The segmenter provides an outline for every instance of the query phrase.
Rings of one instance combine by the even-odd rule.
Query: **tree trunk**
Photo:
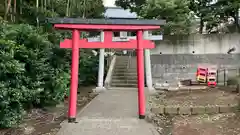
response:
[[[51,1],[51,9],[53,13],[54,11],[54,1]],[[53,15],[52,16],[53,18]]]
[[[7,3],[7,7],[5,11],[4,19],[7,20],[7,18],[9,11],[11,7],[11,0],[8,0]]]
[[[239,30],[239,10],[238,12],[239,8],[238,7],[235,11],[235,18],[234,16],[235,24],[235,29],[236,27],[235,32],[237,32],[238,34]]]
[[[38,12],[39,10],[39,0],[36,0],[36,5],[37,15],[36,19],[37,25],[38,27],[39,25]]]
[[[19,13],[21,16],[22,12],[22,4],[23,4],[22,0],[20,0],[19,3],[19,11],[20,11]]]
[[[201,14],[200,20],[200,24],[199,33],[202,34],[203,32],[204,23],[202,15]]]
[[[9,12],[10,10],[9,14],[10,12],[10,19],[12,23],[13,21],[13,7],[11,5]]]
[[[41,5],[40,3],[41,7],[41,11],[45,10],[44,9],[44,2],[45,1],[41,0]]]
[[[73,15],[72,14],[71,10],[72,12],[73,0],[69,0],[69,9],[68,12],[69,10],[68,15],[69,16]]]
[[[14,0],[14,4],[13,17],[13,21],[16,22],[17,8],[16,10],[17,6],[17,2],[18,1]]]
[[[82,18],[85,18],[86,16],[86,0],[84,0],[83,9],[83,14]]]
[[[44,0],[44,8],[46,11],[47,7],[47,0]]]
[[[70,0],[67,0],[67,4],[65,16],[68,16],[69,14],[69,8]]]

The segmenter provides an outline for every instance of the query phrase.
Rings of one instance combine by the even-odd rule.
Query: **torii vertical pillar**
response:
[[[138,83],[138,99],[139,107],[138,105],[139,111],[139,118],[141,119],[145,119],[145,103],[144,86],[144,55],[143,42],[142,44],[143,38],[143,33],[140,29],[138,32],[137,30],[137,67]]]
[[[71,122],[75,122],[76,120],[77,104],[77,100],[78,82],[78,77],[79,59],[79,46],[78,48],[79,41],[78,43],[80,36],[80,32],[76,29],[74,29],[72,33],[72,56],[71,73],[71,78],[70,95],[69,100],[68,121]]]

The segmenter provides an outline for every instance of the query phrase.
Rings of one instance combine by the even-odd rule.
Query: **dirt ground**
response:
[[[30,111],[22,123],[16,128],[7,129],[3,130],[0,130],[0,135],[56,135],[56,134],[61,127],[60,124],[63,121],[67,119],[67,115],[68,103],[67,105],[68,101],[67,99],[64,103],[60,104],[55,107],[50,107],[43,109],[34,109]],[[79,87],[80,91],[78,95],[78,111],[80,110],[96,96],[96,94],[92,93],[92,89],[95,87]]]
[[[168,92],[164,94],[153,100],[156,104],[167,105],[175,105],[184,106],[195,105],[199,106],[216,105],[223,105],[234,104],[238,104],[239,100],[239,96],[235,93],[225,91],[216,89],[208,89],[204,90],[196,90],[188,91],[190,90],[184,91],[172,92]]]
[[[197,115],[185,116],[178,115],[172,116],[168,115],[162,116],[164,115],[156,115],[153,120],[160,135],[240,135],[240,113],[221,113],[223,114],[218,114],[206,115],[208,114],[201,115]],[[237,94],[229,92],[216,89],[211,89],[204,91],[205,90],[190,92],[177,92],[164,94],[156,97],[157,98],[153,101],[157,104],[174,105],[201,105],[216,104],[221,105],[225,104],[238,103],[239,99]]]
[[[154,118],[154,121],[157,127],[157,129],[160,135],[240,135],[240,114],[238,113],[227,113],[225,114],[205,115],[185,116],[163,116],[159,115]]]

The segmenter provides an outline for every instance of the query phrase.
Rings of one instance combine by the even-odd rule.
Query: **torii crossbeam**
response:
[[[72,39],[66,39],[59,44],[61,48],[72,48],[72,54],[71,77],[71,82],[69,103],[68,118],[68,122],[73,123],[71,122],[76,122],[77,93],[78,87],[78,80],[79,58],[79,48],[107,48],[130,49],[137,49],[137,62],[138,84],[138,105],[139,111],[138,109],[140,119],[145,119],[145,106],[144,83],[144,49],[151,49],[155,47],[154,43],[148,40],[143,40],[143,30],[155,30],[160,29],[160,25],[164,25],[166,21],[162,20],[142,20],[120,19],[88,19],[66,18],[49,18],[46,22],[53,24],[55,28],[59,29],[72,30]],[[137,31],[137,36],[136,40],[132,40],[125,42],[116,42],[112,41],[113,31]],[[104,42],[89,42],[85,39],[80,39],[80,32],[83,31],[96,31],[96,30],[104,32]]]

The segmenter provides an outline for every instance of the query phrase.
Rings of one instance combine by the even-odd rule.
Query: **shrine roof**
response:
[[[158,26],[163,25],[167,22],[164,20],[156,20],[138,19],[91,19],[73,18],[49,18],[45,21],[47,21],[47,23],[56,24],[77,24],[94,25],[132,25],[147,26],[151,25],[152,26]]]

